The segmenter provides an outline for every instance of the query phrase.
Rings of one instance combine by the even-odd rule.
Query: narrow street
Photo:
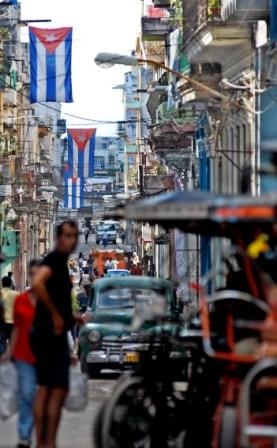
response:
[[[103,376],[103,379],[89,381],[89,404],[85,412],[79,413],[71,413],[64,411],[62,423],[59,434],[58,448],[87,448],[91,447],[96,448],[92,443],[92,436],[91,438],[93,424],[97,411],[102,402],[109,396],[114,385],[114,377],[108,376]],[[0,433],[1,435],[0,448],[14,448],[17,442],[16,423],[17,416],[15,416],[11,419],[4,422],[0,420]]]

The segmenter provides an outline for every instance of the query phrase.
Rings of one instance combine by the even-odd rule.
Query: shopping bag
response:
[[[7,419],[14,415],[17,411],[18,403],[18,383],[17,372],[12,362],[4,362],[0,364],[0,418],[3,420]]]
[[[73,366],[70,370],[70,383],[68,395],[65,404],[65,408],[69,411],[76,412],[85,410],[87,406],[88,402],[88,389],[87,376],[76,370]]]

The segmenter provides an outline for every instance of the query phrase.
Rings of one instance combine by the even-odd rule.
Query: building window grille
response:
[[[105,169],[105,157],[103,156],[95,156],[94,161],[95,169]]]

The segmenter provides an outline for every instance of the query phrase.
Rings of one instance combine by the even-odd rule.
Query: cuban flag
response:
[[[30,45],[30,99],[31,103],[44,102],[63,102],[68,103],[73,101],[72,90],[71,69],[72,47],[72,28],[43,29],[34,27],[29,27]]]
[[[92,128],[88,129],[68,129],[68,170],[71,177],[75,176],[79,178],[88,178],[93,177],[94,173],[94,163],[95,143],[96,129]]]
[[[78,209],[84,206],[84,183],[83,179],[73,177],[65,177],[64,194],[64,207],[70,209]]]

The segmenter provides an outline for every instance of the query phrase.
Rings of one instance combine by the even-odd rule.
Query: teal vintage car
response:
[[[86,373],[91,377],[98,376],[103,369],[123,369],[131,366],[138,362],[138,355],[134,350],[134,344],[138,339],[138,333],[131,324],[134,320],[135,313],[139,306],[142,310],[146,302],[153,301],[154,297],[162,298],[167,313],[175,313],[174,295],[172,286],[170,282],[165,280],[148,277],[138,276],[126,276],[124,277],[108,277],[97,280],[94,284],[90,299],[89,308],[89,312],[91,315],[90,321],[81,328],[79,341],[80,347],[80,352],[81,370]]]

